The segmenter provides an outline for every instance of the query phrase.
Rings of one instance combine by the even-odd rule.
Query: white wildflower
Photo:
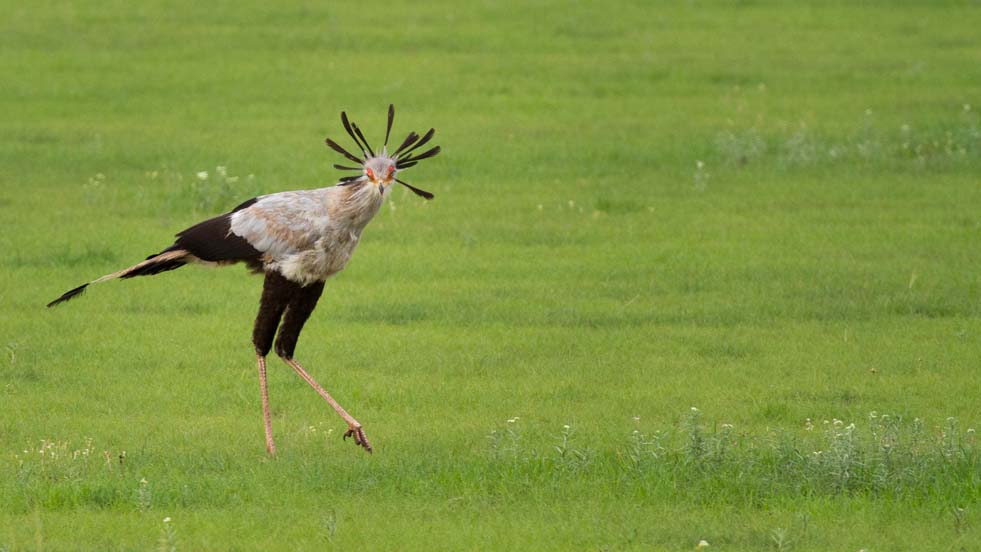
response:
[[[207,180],[210,174],[206,171],[201,171],[196,173],[197,178],[201,180]]]

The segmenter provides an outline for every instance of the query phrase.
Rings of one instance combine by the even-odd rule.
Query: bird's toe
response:
[[[362,427],[351,427],[343,436],[344,441],[349,437],[354,438],[354,443],[364,448],[369,454],[373,450],[371,446],[368,442]]]

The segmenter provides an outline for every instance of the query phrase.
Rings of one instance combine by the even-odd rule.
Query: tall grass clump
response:
[[[818,124],[799,123],[795,125],[767,122],[763,113],[754,124],[745,126],[734,123],[716,133],[713,146],[714,162],[724,165],[737,166],[756,164],[769,161],[785,167],[807,167],[843,165],[912,167],[919,169],[949,166],[975,159],[981,149],[981,118],[970,104],[964,104],[957,112],[929,125],[906,123],[886,125],[878,121],[872,110],[866,110],[857,124],[843,131],[831,131]]]
[[[680,498],[711,501],[723,498],[757,502],[784,496],[856,496],[928,499],[933,498],[963,504],[977,502],[981,488],[981,457],[974,428],[962,430],[956,420],[950,417],[939,427],[929,431],[922,420],[872,412],[862,423],[848,423],[834,418],[817,424],[807,420],[802,431],[774,430],[764,434],[739,433],[732,424],[705,424],[701,410],[693,407],[683,418],[676,430],[645,433],[635,428],[619,446],[607,451],[589,449],[575,442],[576,431],[566,424],[549,448],[528,445],[542,441],[518,431],[516,420],[491,433],[492,471],[498,480],[534,485],[570,476],[616,479],[622,492],[673,496]]]

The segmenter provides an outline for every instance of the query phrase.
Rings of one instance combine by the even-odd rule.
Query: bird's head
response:
[[[434,195],[409,184],[396,177],[398,172],[416,165],[421,160],[433,157],[440,152],[440,147],[436,146],[421,153],[411,153],[430,141],[435,134],[435,130],[431,129],[421,136],[414,132],[410,132],[403,142],[393,153],[389,154],[387,146],[394,118],[394,105],[389,105],[387,127],[383,148],[377,152],[372,149],[358,125],[349,120],[345,112],[341,112],[341,120],[345,130],[354,141],[363,155],[359,158],[328,137],[325,144],[359,166],[334,165],[336,169],[361,172],[361,174],[341,178],[339,185],[349,185],[359,183],[376,186],[382,196],[394,181],[405,186],[415,193],[427,199],[433,199]]]
[[[370,184],[377,186],[380,191],[383,192],[394,183],[397,171],[397,160],[386,156],[375,156],[366,160],[363,165],[363,178],[366,178]]]

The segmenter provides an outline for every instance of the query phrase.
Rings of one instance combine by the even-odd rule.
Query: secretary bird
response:
[[[431,129],[421,136],[412,131],[394,152],[389,155],[387,146],[394,118],[394,106],[389,105],[384,147],[376,153],[370,146],[360,128],[341,112],[342,125],[362,153],[360,158],[329,138],[325,143],[356,166],[333,165],[338,169],[361,173],[344,177],[334,186],[318,189],[282,192],[249,199],[228,213],[204,221],[177,234],[173,245],[135,265],[101,277],[69,291],[47,305],[51,307],[82,294],[90,284],[111,280],[154,275],[190,264],[221,266],[243,262],[255,272],[264,274],[263,289],[252,338],[257,357],[267,453],[275,454],[270,415],[266,373],[266,358],[275,341],[275,352],[330,404],[349,426],[344,438],[350,437],[368,452],[372,451],[361,424],[341,407],[304,369],[293,356],[301,329],[317,304],[327,279],[344,269],[359,242],[362,231],[378,211],[395,181],[428,200],[432,194],[412,186],[396,177],[399,172],[440,153],[439,145],[413,155],[434,137],[435,130]]]

